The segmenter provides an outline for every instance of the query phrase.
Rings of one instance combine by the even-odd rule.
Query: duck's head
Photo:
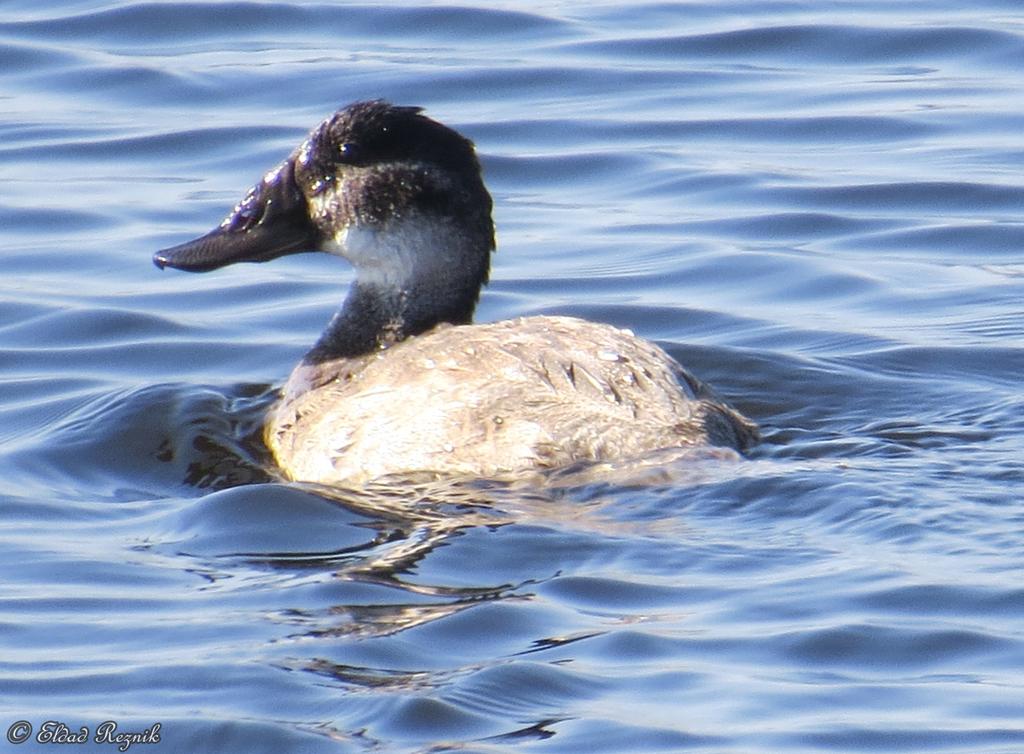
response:
[[[155,253],[155,265],[200,273],[241,261],[262,262],[295,252],[324,251],[343,256],[353,264],[361,282],[404,289],[454,276],[474,290],[473,303],[488,274],[490,253],[494,246],[491,198],[484,185],[473,144],[455,131],[421,114],[420,108],[395,106],[379,101],[352,103],[321,123],[288,158],[253,187],[216,229],[194,240]]]

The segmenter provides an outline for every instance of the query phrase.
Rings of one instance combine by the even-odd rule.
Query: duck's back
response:
[[[560,467],[577,462],[630,459],[658,449],[706,444],[742,449],[757,438],[756,428],[750,421],[720,402],[656,345],[614,327],[566,317],[529,317],[489,324],[441,327],[371,355],[317,365],[315,374],[293,375],[289,389],[268,420],[265,440],[289,478],[324,483],[356,483],[383,476],[418,472],[491,477],[521,470]],[[295,390],[296,381],[311,383],[312,389]]]

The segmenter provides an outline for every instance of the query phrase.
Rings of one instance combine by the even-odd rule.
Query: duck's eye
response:
[[[359,160],[361,151],[358,145],[353,142],[345,142],[339,146],[338,151],[340,161],[344,163],[353,163]]]

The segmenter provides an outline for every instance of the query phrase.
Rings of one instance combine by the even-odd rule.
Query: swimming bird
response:
[[[405,475],[499,477],[581,463],[627,461],[661,449],[715,446],[743,450],[758,440],[756,425],[723,402],[656,345],[624,329],[566,316],[532,316],[485,324],[471,322],[481,289],[487,283],[495,240],[491,200],[472,141],[415,108],[368,100],[351,104],[320,123],[288,158],[261,179],[214,230],[196,239],[155,253],[155,265],[200,273],[240,261],[261,262],[299,252],[320,251],[341,256],[353,266],[356,276],[338,313],[291,374],[265,421],[264,439],[284,475],[291,480],[346,485]]]

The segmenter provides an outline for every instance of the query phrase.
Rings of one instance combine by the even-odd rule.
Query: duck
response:
[[[578,465],[625,462],[669,449],[720,448],[738,456],[759,441],[757,425],[720,399],[659,346],[625,329],[569,316],[535,315],[488,323],[472,322],[496,246],[491,200],[473,142],[414,107],[373,100],[346,105],[318,125],[283,162],[263,176],[215,229],[197,238],[154,253],[156,266],[201,273],[239,262],[266,262],[285,255],[317,251],[342,257],[354,268],[354,278],[339,310],[287,379],[265,419],[263,438],[285,480],[342,486],[406,477],[497,479]]]

